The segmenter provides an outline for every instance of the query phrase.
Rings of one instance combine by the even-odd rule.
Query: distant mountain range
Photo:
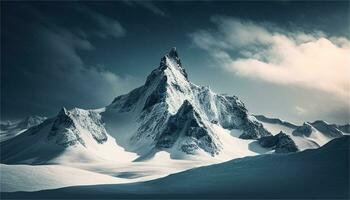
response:
[[[34,126],[36,126],[40,124],[47,119],[46,117],[36,116],[30,116],[22,120],[14,122],[9,121],[0,123],[0,141],[8,140],[9,139],[21,133]]]

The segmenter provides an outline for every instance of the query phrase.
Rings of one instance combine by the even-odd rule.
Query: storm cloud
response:
[[[279,118],[296,123],[321,119],[334,123],[348,123],[350,118],[349,92],[348,61],[347,57],[349,49],[349,2],[343,1],[328,3],[313,1],[309,2],[279,1],[267,2],[253,1],[224,1],[220,2],[208,1],[102,1],[62,1],[1,1],[1,120],[18,119],[35,114],[49,116],[55,115],[62,106],[69,108],[78,107],[89,109],[102,107],[108,105],[114,97],[127,92],[143,83],[148,74],[159,65],[159,60],[171,47],[176,46],[190,80],[199,85],[209,85],[215,92],[235,95],[244,102],[250,112]]]
[[[126,32],[119,22],[94,11],[85,6],[80,6],[77,12],[90,21],[85,22],[91,24],[90,29],[85,29],[82,26],[79,33],[75,30],[71,30],[58,24],[32,7],[26,5],[17,7],[16,15],[11,15],[11,20],[6,21],[5,29],[2,35],[2,47],[5,52],[2,58],[2,71],[1,75],[2,83],[1,87],[2,93],[6,98],[2,98],[1,107],[3,113],[3,117],[11,118],[15,118],[19,115],[41,114],[54,113],[59,110],[61,106],[90,108],[107,105],[115,96],[127,91],[133,87],[133,77],[125,76],[121,77],[100,65],[88,65],[79,54],[96,50],[89,38],[98,37],[104,38],[113,37],[117,38],[124,36]],[[81,30],[92,35],[81,34]],[[10,8],[5,12],[12,12]]]

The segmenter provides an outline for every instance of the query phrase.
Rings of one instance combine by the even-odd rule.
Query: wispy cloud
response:
[[[93,26],[85,27],[79,30],[85,31],[83,29],[87,30],[83,33],[86,35],[89,34],[93,34],[101,38],[106,39],[111,37],[118,38],[126,35],[126,30],[121,24],[118,20],[112,18],[104,15],[96,11],[95,11],[88,7],[81,4],[77,6],[77,10],[89,20],[92,25]]]
[[[153,2],[151,1],[147,1],[131,0],[124,0],[123,2],[130,6],[137,5],[142,7],[150,11],[156,15],[162,16],[163,17],[167,17],[168,15]]]
[[[300,87],[317,89],[337,96],[344,101],[348,101],[350,97],[350,41],[344,37],[328,37],[320,31],[314,31],[310,33],[299,31],[290,32],[279,28],[271,24],[261,23],[257,23],[252,21],[226,17],[215,17],[211,20],[217,27],[213,30],[199,30],[190,35],[194,43],[199,47],[205,50],[211,55],[227,70],[240,76],[257,79],[276,84],[291,85],[296,85]]]

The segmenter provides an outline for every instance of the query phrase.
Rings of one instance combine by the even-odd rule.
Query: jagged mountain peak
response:
[[[171,74],[176,76],[180,75],[175,72],[178,71],[179,71],[181,75],[183,75],[187,80],[188,76],[185,70],[182,65],[181,60],[178,53],[176,49],[176,47],[173,47],[167,54],[162,57],[159,68],[158,69],[163,72],[165,73],[163,74],[168,76]],[[171,72],[172,73],[167,73],[167,69]]]
[[[182,67],[180,60],[179,54],[178,53],[176,49],[176,47],[172,47],[174,48],[171,48],[169,52],[162,57],[161,61],[174,61],[176,67]]]
[[[176,47],[172,47],[168,54],[167,55],[172,58],[175,59],[179,59],[178,53],[177,52]]]
[[[68,112],[66,108],[64,107],[62,107],[58,113],[57,116],[61,116],[68,115]]]
[[[132,143],[139,145],[143,143],[152,144],[159,147],[172,147],[174,141],[184,141],[184,143],[180,142],[176,142],[177,145],[191,143],[185,150],[180,147],[183,152],[193,152],[197,149],[202,150],[213,156],[217,154],[220,150],[220,142],[214,130],[213,125],[221,127],[225,129],[238,129],[242,130],[241,138],[246,139],[255,139],[265,136],[271,135],[259,122],[253,121],[249,118],[248,112],[244,105],[236,96],[228,95],[220,95],[213,92],[208,86],[204,87],[195,85],[188,80],[186,73],[182,67],[179,56],[175,48],[172,48],[162,59],[160,66],[154,70],[147,78],[146,83],[142,86],[132,91],[128,94],[117,97],[109,107],[108,112],[131,112],[138,124],[138,129],[131,138]],[[186,131],[174,135],[171,130],[176,126],[176,131]]]
[[[192,87],[197,87],[188,80],[188,76],[180,61],[179,55],[175,48],[172,48],[169,52],[162,57],[159,67],[155,69],[148,75],[144,85],[135,89],[128,94],[119,96],[115,98],[110,106],[111,108],[123,111],[129,111],[133,110],[139,111],[150,110],[153,106],[162,102],[167,104],[173,115],[181,105],[182,101],[193,94]]]

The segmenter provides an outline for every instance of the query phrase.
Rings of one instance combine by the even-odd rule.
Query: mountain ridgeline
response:
[[[71,110],[62,109],[58,115],[30,128],[22,133],[6,140],[1,143],[1,158],[3,163],[41,163],[60,162],[64,160],[73,161],[75,153],[86,160],[84,161],[104,159],[111,160],[127,158],[131,161],[135,159],[146,159],[160,151],[165,151],[169,153],[171,158],[184,159],[188,156],[203,155],[214,157],[230,152],[242,143],[255,155],[263,151],[252,150],[252,144],[259,144],[261,148],[278,153],[288,153],[310,148],[316,148],[335,138],[344,135],[340,129],[347,130],[346,126],[331,125],[318,121],[298,127],[290,123],[275,119],[270,119],[263,116],[254,116],[250,114],[243,103],[235,96],[215,93],[208,87],[198,86],[189,81],[189,77],[181,62],[175,47],[161,58],[160,65],[150,73],[143,85],[133,90],[127,94],[116,97],[111,104],[103,108],[94,110],[86,110],[75,108]],[[283,126],[283,132],[274,132],[274,126]],[[70,154],[65,154],[68,150]]]

